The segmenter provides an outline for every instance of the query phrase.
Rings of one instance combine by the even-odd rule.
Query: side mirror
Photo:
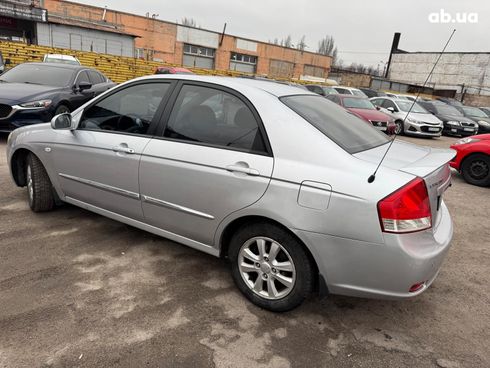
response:
[[[83,81],[78,84],[78,91],[82,92],[86,90],[88,90],[92,88],[92,84],[88,82]]]
[[[378,105],[375,106],[376,110],[380,111],[381,110],[380,106],[376,106]]]
[[[51,121],[51,125],[52,129],[59,130],[72,130],[72,117],[70,113],[63,113],[53,117]]]
[[[389,107],[386,109],[392,113],[394,113],[396,111],[394,107]]]

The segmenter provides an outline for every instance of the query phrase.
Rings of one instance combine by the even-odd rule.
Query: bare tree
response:
[[[333,64],[336,64],[337,54],[337,47],[336,47],[334,38],[332,36],[326,35],[324,38],[319,41],[318,46],[317,52],[323,55],[327,55],[332,57],[333,61]]]
[[[307,36],[303,35],[300,40],[301,41],[298,41],[297,45],[297,49],[303,51],[304,51],[307,46],[305,41],[306,37]]]
[[[181,23],[182,25],[191,27],[198,28],[197,22],[192,18],[190,18],[184,17],[183,19],[182,17]]]
[[[286,38],[281,40],[281,46],[288,47],[288,48],[292,47],[292,39],[291,35],[288,35]]]

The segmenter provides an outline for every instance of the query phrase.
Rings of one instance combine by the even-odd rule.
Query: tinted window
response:
[[[396,111],[398,111],[398,108],[397,110],[395,103],[390,100],[385,99],[382,103],[382,107],[387,108],[385,109],[392,108]]]
[[[353,94],[350,91],[350,90],[342,88],[336,87],[333,88],[340,94]]]
[[[464,110],[465,114],[469,116],[486,118],[487,116],[483,111],[478,108],[474,107],[463,107],[462,109]]]
[[[331,103],[322,97],[312,96],[291,96],[280,98],[284,103],[345,150],[350,153],[354,153],[369,149],[383,144],[389,141],[387,136],[377,130],[370,125],[348,112],[344,109]]]
[[[128,87],[113,94],[96,103],[85,111],[78,129],[100,130],[104,130],[138,134],[146,134],[153,118],[159,106],[169,87],[169,83],[148,83]]]
[[[86,71],[82,71],[78,74],[77,78],[76,83],[78,86],[81,82],[92,83],[89,78],[88,73]]]
[[[59,87],[63,87],[68,86],[74,77],[77,69],[58,67],[50,65],[32,64],[25,63],[27,64],[21,64],[4,73],[0,78],[0,81],[15,83],[27,83],[45,85]]]
[[[164,133],[166,137],[182,140],[242,149],[252,152],[265,152],[265,146],[256,120],[252,112],[242,100],[229,93],[211,88],[184,84],[178,96]]]
[[[98,72],[93,70],[89,70],[88,72],[91,83],[95,85],[96,84],[100,84],[105,82],[105,78],[99,73]]]
[[[335,95],[332,94],[327,96],[327,99],[335,103],[340,104],[340,99]]]

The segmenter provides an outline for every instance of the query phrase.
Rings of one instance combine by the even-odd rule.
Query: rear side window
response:
[[[282,97],[280,100],[297,113],[345,150],[352,154],[373,148],[379,146],[388,142],[389,140],[385,134],[381,133],[374,128],[359,118],[351,114],[341,107],[331,103],[324,98],[318,96],[304,95],[292,96]]]
[[[184,85],[179,93],[164,133],[165,137],[191,142],[195,142],[245,150],[249,152],[263,153],[267,151],[260,131],[258,123],[249,107],[239,98],[227,92],[213,88],[191,85]]]

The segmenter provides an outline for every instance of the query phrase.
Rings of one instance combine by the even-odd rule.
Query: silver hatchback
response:
[[[209,254],[230,259],[233,279],[241,292],[255,304],[273,311],[284,311],[296,307],[313,291],[354,296],[384,298],[405,298],[419,295],[433,282],[450,245],[453,230],[451,218],[442,197],[451,180],[448,163],[454,155],[454,151],[432,149],[401,142],[394,143],[372,183],[367,180],[385,153],[389,142],[386,136],[340,107],[321,97],[305,90],[268,81],[186,75],[141,77],[127,82],[99,96],[70,114],[57,115],[50,124],[40,124],[15,130],[9,137],[7,150],[10,170],[16,185],[27,188],[30,207],[36,212],[51,210],[59,203],[66,202],[179,242]]]

